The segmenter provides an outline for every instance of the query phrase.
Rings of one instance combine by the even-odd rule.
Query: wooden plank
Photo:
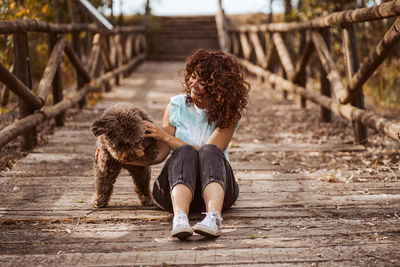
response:
[[[113,253],[86,253],[82,255],[81,253],[71,253],[67,252],[60,255],[55,254],[49,255],[23,255],[19,256],[9,255],[4,255],[0,256],[0,260],[7,262],[13,265],[20,265],[28,262],[35,265],[81,265],[85,264],[90,265],[112,265],[116,262],[122,265],[129,265],[133,263],[140,265],[159,265],[172,264],[176,265],[193,264],[200,265],[211,264],[226,265],[251,263],[264,264],[306,263],[325,262],[335,261],[339,259],[343,261],[359,262],[359,257],[354,261],[354,254],[359,252],[372,250],[376,252],[374,253],[387,251],[387,244],[365,244],[358,248],[354,248],[350,246],[336,246],[334,251],[331,247],[321,247],[317,249],[311,248],[286,248],[283,253],[283,248],[268,248],[268,257],[265,248],[253,248],[225,249],[211,248],[207,250],[177,250],[165,251],[161,254],[156,251],[136,251]],[[363,252],[360,259],[368,259],[370,254]]]
[[[303,143],[299,144],[294,143],[292,144],[272,144],[264,143],[266,144],[260,143],[246,143],[242,142],[238,144],[233,143],[230,148],[229,152],[235,152],[250,151],[254,153],[258,152],[289,151],[300,151],[304,152],[309,151],[364,151],[365,147],[362,145],[337,144],[307,144]]]
[[[61,225],[48,223],[38,224],[32,224],[24,223],[20,226],[5,226],[12,229],[8,235],[0,235],[0,243],[9,252],[21,249],[21,255],[29,246],[31,254],[56,254],[60,249],[64,252],[74,250],[87,253],[104,251],[108,251],[113,247],[120,247],[119,251],[126,251],[130,248],[145,249],[149,247],[161,253],[172,249],[179,250],[192,248],[202,243],[194,244],[201,240],[205,246],[204,250],[212,248],[227,249],[234,248],[262,247],[267,248],[301,248],[313,246],[319,246],[335,248],[338,243],[342,246],[348,246],[359,244],[363,238],[368,238],[372,233],[376,233],[388,237],[382,243],[388,246],[396,240],[390,240],[390,235],[397,235],[395,227],[399,223],[394,220],[390,220],[382,226],[384,231],[376,231],[376,222],[374,217],[370,220],[359,219],[355,220],[341,219],[333,219],[328,223],[324,223],[319,220],[309,220],[305,218],[294,223],[289,219],[283,218],[278,224],[275,219],[248,219],[239,219],[226,226],[224,234],[216,240],[203,240],[197,235],[190,238],[190,242],[174,242],[174,239],[168,237],[170,224],[166,222],[158,223],[151,221],[141,221],[133,220],[116,224],[110,224],[98,222],[93,222],[94,230],[84,224],[76,224],[66,221]],[[79,248],[80,244],[75,241],[76,238],[85,239],[87,246]],[[49,240],[46,244],[35,246],[45,238]],[[336,235],[332,232],[337,227],[341,228]],[[149,235],[140,235],[144,229]],[[22,227],[28,228],[30,231],[23,231]],[[285,238],[281,236],[282,232],[286,232]],[[267,227],[258,227],[265,223]],[[39,234],[42,238],[37,240]],[[92,249],[94,244],[97,249]]]
[[[362,235],[367,236],[374,232],[398,232],[396,227],[399,223],[397,218],[390,218],[381,222],[378,217],[352,219],[342,218],[332,218],[323,222],[320,218],[300,218],[294,222],[291,218],[283,218],[279,220],[272,218],[231,218],[225,225],[226,230],[221,237],[212,242],[225,245],[221,247],[229,247],[232,243],[249,240],[253,234],[254,239],[268,239],[278,243],[269,245],[286,247],[293,246],[295,242],[297,247],[301,247],[305,244],[298,243],[299,239],[306,239],[311,242],[323,241],[328,236],[326,245],[335,245],[335,239],[342,240],[345,245],[353,242]],[[41,240],[35,240],[39,234],[43,238],[51,237],[48,243],[49,248],[54,245],[68,245],[73,248],[81,245],[75,242],[64,243],[66,238],[69,242],[76,237],[87,238],[87,242],[97,242],[101,251],[105,245],[110,244],[115,245],[124,242],[140,242],[147,243],[152,242],[154,247],[158,245],[160,250],[169,250],[164,245],[168,243],[185,246],[185,242],[173,242],[173,238],[167,238],[171,222],[145,221],[133,219],[110,224],[106,221],[92,221],[93,228],[90,224],[77,223],[72,220],[65,220],[60,224],[49,222],[38,223],[22,222],[18,224],[1,225],[5,228],[10,228],[9,232],[0,231],[0,244],[22,244],[26,242],[35,243]],[[201,218],[200,214],[194,214],[189,216],[190,223],[194,222]],[[165,234],[165,241],[155,245],[154,239]],[[66,236],[59,233],[66,233],[65,229],[71,230],[70,235]],[[140,236],[143,231],[149,232],[149,234]],[[378,224],[383,227],[379,231],[376,224]],[[96,236],[98,240],[89,240]],[[282,238],[283,232],[288,233]],[[288,242],[284,245],[284,239]],[[41,249],[36,247],[36,251]],[[337,232],[332,230],[336,228]],[[20,240],[22,235],[24,239]]]
[[[384,214],[395,213],[400,207],[398,203],[400,199],[400,195],[387,193],[383,194],[367,195],[357,195],[331,196],[327,198],[322,195],[317,195],[307,198],[312,192],[299,193],[295,192],[290,192],[285,195],[280,194],[257,192],[253,192],[248,194],[241,194],[234,206],[235,210],[240,209],[247,210],[264,206],[268,206],[268,212],[274,211],[277,216],[285,216],[285,209],[294,217],[295,213],[289,209],[295,208],[299,208],[298,212],[308,214],[313,214],[319,212],[323,215],[337,213],[343,216],[350,216],[359,209],[358,213],[379,212],[379,208],[388,207]],[[131,186],[131,192],[112,197],[106,210],[98,211],[91,213],[92,209],[91,205],[94,188],[86,194],[69,195],[65,195],[61,197],[53,196],[49,196],[44,192],[29,192],[21,201],[9,202],[5,203],[0,209],[1,218],[5,219],[28,218],[45,218],[56,217],[62,214],[70,218],[85,216],[96,217],[101,215],[105,219],[110,218],[129,219],[133,212],[138,209],[141,210],[141,214],[136,214],[134,218],[146,218],[150,216],[153,211],[151,207],[142,207],[137,197],[133,192],[133,187]],[[223,216],[237,216],[227,211]],[[63,194],[62,190],[53,190],[58,194]],[[265,212],[258,212],[259,216],[263,216]],[[47,201],[51,201],[55,204],[49,205]],[[246,212],[251,216],[252,212]],[[26,203],[31,200],[33,203]],[[362,212],[363,209],[368,210]],[[258,196],[256,199],[254,195]]]

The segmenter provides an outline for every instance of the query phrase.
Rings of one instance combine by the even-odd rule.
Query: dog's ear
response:
[[[109,118],[105,117],[107,116],[103,116],[93,121],[91,128],[91,130],[94,136],[99,136],[102,134],[107,133],[107,132],[109,129],[108,124]]]
[[[139,109],[137,109],[137,111],[139,115],[143,120],[153,122],[153,121],[147,113]]]

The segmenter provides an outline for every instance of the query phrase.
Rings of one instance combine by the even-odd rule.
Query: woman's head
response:
[[[216,127],[225,128],[232,127],[240,118],[247,104],[248,95],[250,88],[250,84],[244,80],[240,67],[235,58],[220,51],[209,51],[200,49],[188,58],[186,65],[184,76],[184,90],[186,94],[186,101],[188,104],[199,98],[205,101],[208,123],[215,122]]]

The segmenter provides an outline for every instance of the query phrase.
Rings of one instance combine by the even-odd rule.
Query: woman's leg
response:
[[[158,206],[170,212],[174,212],[179,209],[187,213],[195,190],[197,177],[198,177],[198,153],[192,146],[184,145],[174,150],[172,154],[165,164],[159,176],[156,180],[153,187],[153,197]]]
[[[234,176],[232,169],[229,162],[226,159],[223,152],[216,146],[212,144],[207,144],[202,147],[199,152],[200,175],[203,198],[205,202],[208,211],[213,209],[220,212],[224,209],[229,208],[237,199],[239,192],[239,188]]]
[[[179,183],[175,185],[171,191],[171,198],[173,209],[174,214],[176,214],[178,210],[180,210],[187,214],[189,213],[189,210],[190,204],[192,200],[192,191],[187,186],[182,183]]]
[[[198,152],[191,146],[185,145],[176,149],[168,160],[156,181],[153,188],[153,196],[156,203],[174,213],[173,224],[171,235],[180,239],[184,239],[193,234],[193,230],[190,226],[187,215],[189,211],[190,204],[193,198],[198,174]]]
[[[224,154],[216,145],[209,144],[202,147],[199,152],[200,174],[201,184],[203,191],[202,195],[206,205],[207,214],[204,220],[194,226],[194,231],[197,233],[205,236],[214,237],[218,236],[222,234],[222,220],[221,213],[222,209],[230,207],[236,200],[238,196],[239,189],[229,162],[225,158]]]
[[[221,215],[224,199],[224,190],[221,184],[217,182],[211,182],[205,186],[203,193],[203,197],[206,207],[206,212],[214,210],[219,212]]]

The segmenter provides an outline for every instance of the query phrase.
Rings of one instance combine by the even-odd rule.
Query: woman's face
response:
[[[193,72],[189,80],[189,87],[191,91],[191,96],[194,101],[201,101],[204,97],[206,93],[205,87],[206,85],[206,83],[200,79],[196,72]]]

